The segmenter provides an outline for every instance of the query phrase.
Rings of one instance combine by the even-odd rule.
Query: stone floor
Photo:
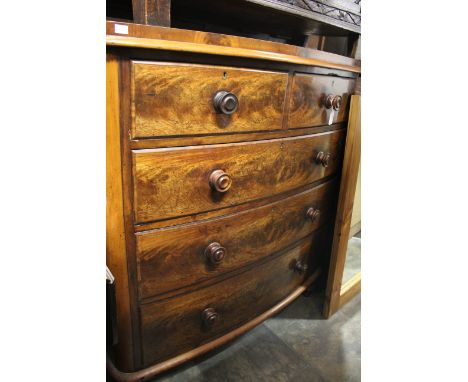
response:
[[[321,317],[322,299],[318,294],[307,297],[301,296],[281,313],[265,322],[233,342],[192,362],[185,366],[155,379],[151,382],[183,382],[187,381],[214,382],[255,382],[259,381],[278,382],[294,381],[321,382],[351,382],[360,381],[361,374],[360,370],[361,350],[360,330],[361,318],[360,310],[361,299],[359,294],[327,321]]]

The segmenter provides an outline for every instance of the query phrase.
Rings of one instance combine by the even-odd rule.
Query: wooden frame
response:
[[[353,73],[361,73],[360,60],[312,49],[260,40],[235,36],[223,35],[207,32],[192,31],[173,28],[164,28],[156,26],[141,25],[122,22],[106,21],[106,47],[138,48],[167,51],[186,52],[216,56],[235,57],[270,61],[291,64],[311,66],[322,68],[341,70]],[[125,29],[127,33],[123,34],[116,31],[116,25]]]
[[[357,294],[361,291],[361,272],[357,272],[352,278],[342,285],[340,290],[339,307],[340,308],[350,300]]]
[[[126,329],[132,326],[130,310],[131,306],[128,291],[128,269],[126,253],[126,246],[125,225],[123,213],[123,206],[122,177],[121,168],[122,164],[121,145],[120,116],[119,86],[118,81],[120,63],[117,56],[108,54],[106,58],[106,142],[106,260],[106,264],[116,278],[115,289],[117,305],[117,323],[119,340],[117,346],[119,355],[126,354],[117,360],[124,369],[130,369],[133,365],[133,345],[132,334]]]
[[[360,95],[353,95],[351,98],[347,137],[343,165],[342,176],[333,239],[332,250],[323,311],[323,315],[327,318],[334,314],[339,308],[353,296],[360,291],[360,273],[354,277],[342,287],[342,280],[346,257],[348,243],[351,226],[351,220],[360,161],[361,141],[360,108]]]

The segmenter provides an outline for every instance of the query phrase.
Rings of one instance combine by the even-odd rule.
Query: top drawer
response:
[[[351,79],[314,75],[296,74],[293,79],[292,92],[290,99],[289,115],[288,122],[288,128],[299,128],[336,123],[346,121],[348,112],[349,97],[353,92],[355,84],[355,80]]]
[[[288,74],[284,73],[214,66],[160,63],[154,62],[132,62],[132,138],[140,138],[162,136],[175,136],[260,131],[281,129]]]

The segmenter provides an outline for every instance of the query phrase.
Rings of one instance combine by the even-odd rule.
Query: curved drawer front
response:
[[[293,77],[292,93],[290,99],[290,103],[288,121],[288,128],[300,128],[341,122],[346,121],[348,113],[348,104],[355,85],[355,79],[350,79],[315,75],[297,74]],[[337,111],[333,107],[327,108],[327,97],[331,96],[330,101],[337,96],[341,97],[341,104]]]
[[[182,148],[171,148],[133,151],[135,223],[140,223],[199,213],[218,209],[285,192],[311,183],[334,173],[340,168],[345,135],[345,129],[320,134],[281,139],[205,146],[193,146]],[[223,179],[223,173],[228,175]]]
[[[300,272],[296,269],[297,261],[309,263],[309,270],[313,270],[319,256],[318,246],[313,237],[309,237],[298,245],[287,252],[280,255],[239,275],[224,280],[214,285],[172,298],[148,304],[140,305],[141,319],[141,334],[144,364],[150,364],[164,360],[187,351],[216,338],[251,320],[267,310],[283,299],[302,283],[309,271]]]
[[[141,299],[198,283],[205,280],[236,269],[275,253],[306,236],[331,219],[339,181],[333,180],[312,189],[271,204],[204,222],[162,229],[147,233],[136,234],[139,289],[139,295]]]
[[[281,129],[288,75],[284,73],[226,67],[148,62],[133,62],[132,108],[133,118],[132,137],[136,138],[206,134],[258,131]],[[236,104],[234,98],[225,98],[225,108],[215,101],[215,95],[222,91],[232,94],[237,100]]]

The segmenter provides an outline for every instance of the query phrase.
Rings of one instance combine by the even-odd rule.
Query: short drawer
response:
[[[192,285],[236,269],[269,256],[308,235],[322,225],[333,218],[335,202],[338,186],[338,180],[333,180],[309,190],[267,205],[215,219],[176,227],[172,227],[136,234],[139,294],[141,299],[160,294],[183,287]]]
[[[133,82],[132,87],[132,138],[142,138],[166,136],[177,136],[211,134],[222,134],[240,132],[254,132],[281,129],[288,75],[285,73],[227,67],[149,62],[133,62],[132,69]]]
[[[288,122],[288,128],[301,128],[342,122],[347,120],[349,99],[354,90],[355,83],[354,79],[341,78],[316,75],[296,74],[293,79],[292,92],[290,99]]]
[[[275,305],[299,287],[308,275],[317,265],[320,250],[315,237],[307,238],[297,246],[278,256],[241,274],[222,281],[214,285],[172,298],[151,303],[140,305],[141,335],[144,365],[161,361],[190,350],[200,345],[216,338],[251,320]],[[308,272],[301,271],[303,263],[309,263]]]
[[[240,143],[145,150],[133,150],[135,222],[140,223],[160,220],[214,210],[285,192],[308,184],[335,173],[340,168],[345,138],[345,129],[313,135],[289,138]]]

